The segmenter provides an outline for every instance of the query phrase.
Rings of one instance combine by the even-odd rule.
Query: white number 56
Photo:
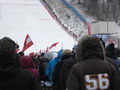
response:
[[[106,89],[110,88],[109,87],[109,83],[108,74],[94,74],[90,75],[87,75],[83,78],[85,78],[85,86],[87,90],[92,90],[101,89],[99,90],[103,89],[101,90]]]

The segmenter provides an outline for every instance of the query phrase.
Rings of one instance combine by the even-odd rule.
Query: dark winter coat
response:
[[[60,83],[60,90],[65,90],[66,89],[66,85],[68,77],[72,67],[76,62],[75,58],[71,57],[69,58],[63,62],[63,64],[61,68],[60,77],[60,81],[59,79]]]
[[[47,76],[45,74],[46,67],[49,61],[48,59],[44,57],[40,57],[39,60],[40,64],[39,62],[39,72],[40,78],[39,76],[40,81],[43,80],[44,81],[48,80]]]
[[[106,60],[114,66],[117,70],[118,72],[118,68],[116,62],[115,64],[115,60],[111,59],[113,58],[106,57]]]
[[[1,67],[0,68],[0,90],[39,90],[38,86],[34,77],[30,72],[23,70],[19,68],[15,65],[8,65],[6,66],[3,67],[5,68]]]
[[[106,55],[114,60],[116,60],[117,59],[115,49],[115,45],[113,43],[109,44],[106,48]]]
[[[98,38],[90,36],[89,36],[82,38],[78,43],[76,57],[78,63],[75,64],[72,69],[67,82],[67,90],[96,90],[100,89],[111,90],[120,90],[120,78],[116,70],[111,64],[106,61],[105,60],[105,54],[103,48],[103,47],[100,42]]]
[[[39,90],[38,85],[37,85],[34,77],[30,72],[22,70],[23,69],[20,69],[16,63],[15,55],[15,51],[16,47],[15,49],[16,46],[14,41],[7,37],[5,37],[1,39],[0,42],[0,90]]]
[[[53,82],[53,90],[61,90],[60,87],[60,75],[62,64],[64,62],[58,62],[55,67],[53,74],[53,80],[52,78]]]
[[[53,74],[53,90],[61,90],[60,85],[61,77],[60,79],[61,75],[61,71],[62,65],[65,63],[63,62],[67,60],[71,57],[72,53],[70,53],[70,50],[66,49],[67,50],[63,50],[61,62],[60,62],[55,65],[55,68]]]

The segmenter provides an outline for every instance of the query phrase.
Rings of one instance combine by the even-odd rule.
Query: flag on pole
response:
[[[21,50],[19,49],[18,47],[16,50],[16,53],[19,53],[17,52]]]
[[[91,24],[89,23],[87,24],[88,30],[88,35],[91,35]]]
[[[45,51],[45,53],[49,51],[49,47],[47,47]]]
[[[53,43],[49,48],[50,49],[56,46],[59,42],[55,42],[57,43]]]
[[[29,56],[35,56],[35,54],[36,53],[33,52],[29,53]]]
[[[24,45],[22,51],[23,52],[31,46],[33,45],[33,43],[29,35],[27,33],[26,39],[25,37]]]
[[[39,54],[41,55],[42,51],[40,48]]]

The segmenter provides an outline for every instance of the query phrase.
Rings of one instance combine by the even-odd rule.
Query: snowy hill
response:
[[[25,38],[27,34],[29,34],[34,44],[34,46],[33,46],[27,50],[26,49],[26,54],[31,52],[33,51],[37,52],[41,49],[45,49],[52,44],[56,42],[61,42],[52,50],[59,50],[63,45],[63,48],[67,48],[71,49],[74,45],[75,40],[65,32],[61,26],[56,23],[56,21],[51,17],[47,11],[39,1],[40,0],[0,0],[0,38],[7,36],[11,38],[15,41],[20,45],[20,49],[22,49],[24,41]]]

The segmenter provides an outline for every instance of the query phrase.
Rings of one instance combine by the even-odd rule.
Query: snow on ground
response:
[[[53,49],[55,50],[59,50],[62,46],[62,42],[63,44],[63,48],[67,48],[70,49],[73,47],[75,40],[71,37],[62,29],[60,25],[57,24],[55,20],[51,17],[47,11],[41,4],[39,1],[40,0],[0,0],[0,38],[4,37],[5,36],[12,38],[15,41],[20,45],[20,49],[22,49],[25,37],[26,37],[26,34],[29,34],[34,44],[34,46],[33,46],[27,50],[26,49],[26,54],[30,52],[35,51],[35,52],[40,50],[41,49],[46,49],[46,47],[51,45],[52,44],[56,42],[61,42]]]

